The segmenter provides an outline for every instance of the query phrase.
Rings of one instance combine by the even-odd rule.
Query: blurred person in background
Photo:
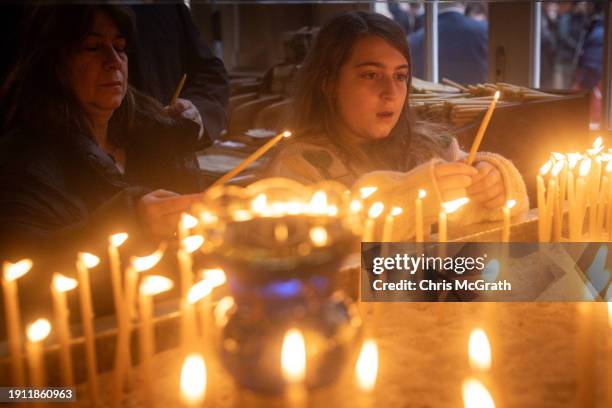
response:
[[[586,32],[585,28],[588,23],[587,6],[587,1],[575,1],[572,5],[569,11],[560,15],[558,19],[558,43],[557,52],[559,68],[559,82],[558,86],[565,89],[570,88],[572,85],[578,59],[586,37]]]
[[[480,2],[468,2],[466,8],[465,12],[466,16],[479,21],[488,21],[488,8],[486,3]]]
[[[545,2],[543,5],[542,15],[541,36],[540,88],[551,89],[555,87],[555,70],[557,54],[557,40],[558,30],[557,26],[559,6],[557,2]]]
[[[439,4],[438,29],[439,45],[439,78],[448,78],[463,84],[473,84],[486,82],[488,73],[488,29],[487,22],[475,20],[465,16],[465,2],[459,1]],[[422,28],[409,36],[409,40],[413,59],[413,75],[420,78],[424,78],[424,62],[425,58],[424,41],[424,29]]]

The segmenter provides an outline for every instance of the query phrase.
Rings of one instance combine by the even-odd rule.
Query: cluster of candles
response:
[[[608,240],[612,229],[612,149],[604,150],[602,138],[598,137],[591,148],[584,153],[570,153],[564,154],[553,152],[550,158],[540,169],[537,179],[537,202],[539,218],[538,230],[540,242],[558,242],[564,240],[572,242]]]
[[[152,405],[151,397],[153,385],[151,359],[155,352],[154,319],[154,297],[173,288],[174,282],[166,276],[150,274],[142,277],[143,272],[150,270],[161,260],[166,250],[165,244],[151,255],[140,257],[131,257],[128,267],[122,273],[121,260],[118,249],[128,238],[128,233],[118,233],[109,237],[108,253],[117,325],[116,348],[113,377],[112,406],[121,406],[124,389],[130,384],[132,375],[132,361],[130,350],[130,339],[135,320],[139,319],[140,374],[144,398]],[[94,407],[100,401],[99,394],[97,359],[95,345],[94,315],[89,272],[99,264],[101,258],[89,253],[79,253],[76,262],[77,280],[56,272],[53,276],[51,286],[57,342],[59,346],[60,373],[62,385],[74,386],[74,375],[70,347],[73,340],[70,329],[67,296],[70,291],[78,289],[90,402]],[[181,354],[186,357],[183,370],[192,372],[187,378],[205,382],[206,374],[202,346],[207,344],[205,334],[209,328],[207,318],[211,313],[210,293],[216,288],[224,284],[226,280],[224,271],[220,269],[203,269],[200,274],[203,279],[193,284],[192,254],[202,246],[204,239],[201,235],[187,235],[181,241],[177,255],[180,268],[181,294],[180,302],[181,316]],[[28,364],[29,381],[27,381],[22,350],[23,346],[17,284],[19,279],[31,270],[33,264],[31,260],[25,259],[14,263],[3,262],[2,282],[12,371],[13,385],[18,386],[30,385],[40,387],[47,386],[42,343],[51,332],[52,326],[48,319],[40,318],[26,327],[27,341],[25,345]],[[187,232],[199,222],[194,216],[183,214],[180,224],[180,231]],[[192,401],[203,397],[205,389],[201,389],[201,397],[196,396],[192,388],[185,386],[189,391],[185,391],[184,397]],[[199,304],[200,324],[200,339],[199,343],[195,308]]]

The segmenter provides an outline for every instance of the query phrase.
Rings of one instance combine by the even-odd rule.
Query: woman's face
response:
[[[387,137],[398,121],[407,97],[408,90],[409,68],[407,59],[395,48],[378,36],[369,36],[361,39],[355,43],[350,58],[340,69],[337,91],[337,102],[341,117],[353,136],[363,141]]]
[[[87,112],[91,116],[105,115],[109,116],[115,109],[119,107],[126,93],[128,81],[128,65],[127,56],[125,51],[126,43],[125,39],[112,19],[107,13],[99,11],[95,15],[94,21],[91,30],[80,45],[77,51],[68,61],[68,76],[70,87]]]

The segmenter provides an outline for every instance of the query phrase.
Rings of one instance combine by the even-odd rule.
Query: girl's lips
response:
[[[386,111],[382,112],[379,112],[376,114],[378,119],[390,119],[393,117],[394,113],[390,111]]]

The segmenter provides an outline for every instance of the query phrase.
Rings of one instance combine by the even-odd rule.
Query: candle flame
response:
[[[506,202],[506,208],[510,209],[514,208],[516,204],[516,200],[512,199]]]
[[[49,334],[51,330],[51,324],[47,319],[41,318],[38,319],[28,326],[27,331],[27,336],[29,341],[33,343],[39,342],[45,339]]]
[[[380,216],[384,210],[384,205],[382,202],[378,201],[378,202],[373,203],[368,212],[368,217],[374,219]]]
[[[582,177],[584,177],[589,173],[591,166],[591,159],[589,158],[584,158],[586,159],[582,160],[579,171],[579,175]]]
[[[217,326],[226,326],[228,319],[227,313],[235,306],[235,302],[232,296],[226,296],[218,301],[213,311],[214,315],[214,319]]]
[[[546,175],[550,170],[552,167],[552,161],[549,160],[541,167],[539,171],[542,176]]]
[[[466,408],[495,408],[495,404],[491,395],[485,386],[481,382],[474,378],[471,378],[464,381],[462,386],[464,406]]]
[[[191,215],[186,213],[182,213],[180,222],[181,228],[186,229],[191,229],[196,227],[198,223],[198,222],[197,218],[196,218]]]
[[[186,357],[181,368],[180,383],[181,396],[187,403],[192,404],[200,403],[204,400],[207,386],[207,371],[205,361],[202,355],[198,353],[192,353]]]
[[[284,380],[289,383],[299,383],[304,382],[306,370],[306,351],[304,339],[302,334],[298,329],[292,328],[285,334],[282,345],[281,358],[281,364]]]
[[[360,188],[360,195],[362,199],[365,199],[369,197],[373,194],[378,190],[378,188],[374,186],[369,186],[371,187],[364,187]]]
[[[92,254],[84,252],[79,252],[78,255],[78,260],[85,265],[85,267],[89,269],[94,267],[98,265],[100,261],[100,258]]]
[[[463,197],[457,199],[442,203],[444,210],[447,214],[453,213],[463,206],[469,202],[469,199],[467,197]]]
[[[356,377],[359,388],[363,391],[371,391],[374,387],[376,383],[378,370],[378,349],[375,340],[371,339],[364,340],[364,342],[357,361],[356,368]]]
[[[501,91],[497,90],[494,95],[494,99],[496,102],[499,98],[500,96],[500,92]]]
[[[187,299],[188,303],[193,304],[197,303],[197,302],[206,297],[212,292],[213,287],[210,281],[204,279],[192,285],[187,295]]]
[[[318,191],[313,194],[310,203],[310,212],[318,214],[325,214],[327,211],[327,194],[323,191]]]
[[[218,218],[213,214],[208,211],[202,211],[200,214],[200,219],[203,224],[212,224],[216,222],[217,222]]]
[[[333,205],[329,205],[331,206],[328,206],[327,213],[330,217],[334,217],[338,214],[338,210],[337,206]]]
[[[244,210],[236,210],[233,214],[233,220],[238,222],[242,222],[250,220],[254,217],[250,210],[246,210],[242,209]]]
[[[223,269],[219,268],[212,268],[210,269],[203,269],[202,274],[203,278],[207,280],[213,288],[223,285],[226,281],[226,275]]]
[[[29,259],[23,259],[15,263],[5,262],[4,265],[4,279],[8,281],[13,281],[23,276],[28,272],[29,272],[33,265],[33,262]]]
[[[595,139],[595,140],[591,149],[587,149],[587,152],[591,155],[595,155],[599,153],[603,150],[604,146],[603,145],[603,140],[601,136],[600,136]]]
[[[573,169],[582,158],[582,154],[576,152],[574,153],[569,153],[567,154],[568,160],[569,169]]]
[[[425,198],[427,193],[426,190],[422,189],[419,189],[418,192],[418,198],[421,199]]]
[[[255,199],[254,198],[251,204],[251,208],[254,213],[259,214],[263,213],[265,211],[267,203],[267,198],[266,194],[262,193],[258,195],[257,195]]]
[[[186,252],[190,254],[194,252],[202,246],[204,242],[204,237],[200,235],[194,235],[186,237],[182,241],[182,246]]]
[[[151,255],[140,257],[131,257],[131,262],[132,266],[136,272],[141,272],[152,268],[161,260],[164,251],[161,247]]]
[[[293,134],[289,131],[284,131],[283,133],[283,137],[286,138],[290,137]]]
[[[71,290],[77,287],[78,283],[76,279],[70,278],[58,273],[54,273],[53,280],[52,282],[53,286],[57,292],[66,292]]]
[[[310,229],[309,234],[311,240],[315,246],[320,247],[324,246],[327,244],[328,238],[328,234],[326,228],[321,226],[317,226]]]
[[[403,209],[400,207],[393,207],[390,212],[393,217],[398,216],[403,213]]]
[[[556,177],[561,171],[563,168],[565,164],[564,161],[557,161],[553,167],[552,170],[552,176]]]
[[[360,212],[363,207],[360,200],[356,199],[355,199],[350,202],[350,211],[354,213]]]
[[[114,234],[109,237],[109,241],[112,246],[116,248],[120,247],[128,238],[128,234],[126,233],[116,233],[118,234]]]
[[[552,152],[551,155],[556,161],[561,161],[565,160],[565,156],[562,154],[558,152]]]
[[[606,173],[612,172],[612,161],[608,161],[608,162],[605,169]]]
[[[473,330],[470,335],[468,349],[469,358],[470,364],[473,370],[482,371],[488,371],[491,367],[491,349],[489,340],[484,330],[479,328]]]
[[[161,293],[165,292],[171,289],[174,285],[172,280],[164,276],[158,275],[149,275],[144,278],[140,286],[140,294],[146,296],[154,296]]]

